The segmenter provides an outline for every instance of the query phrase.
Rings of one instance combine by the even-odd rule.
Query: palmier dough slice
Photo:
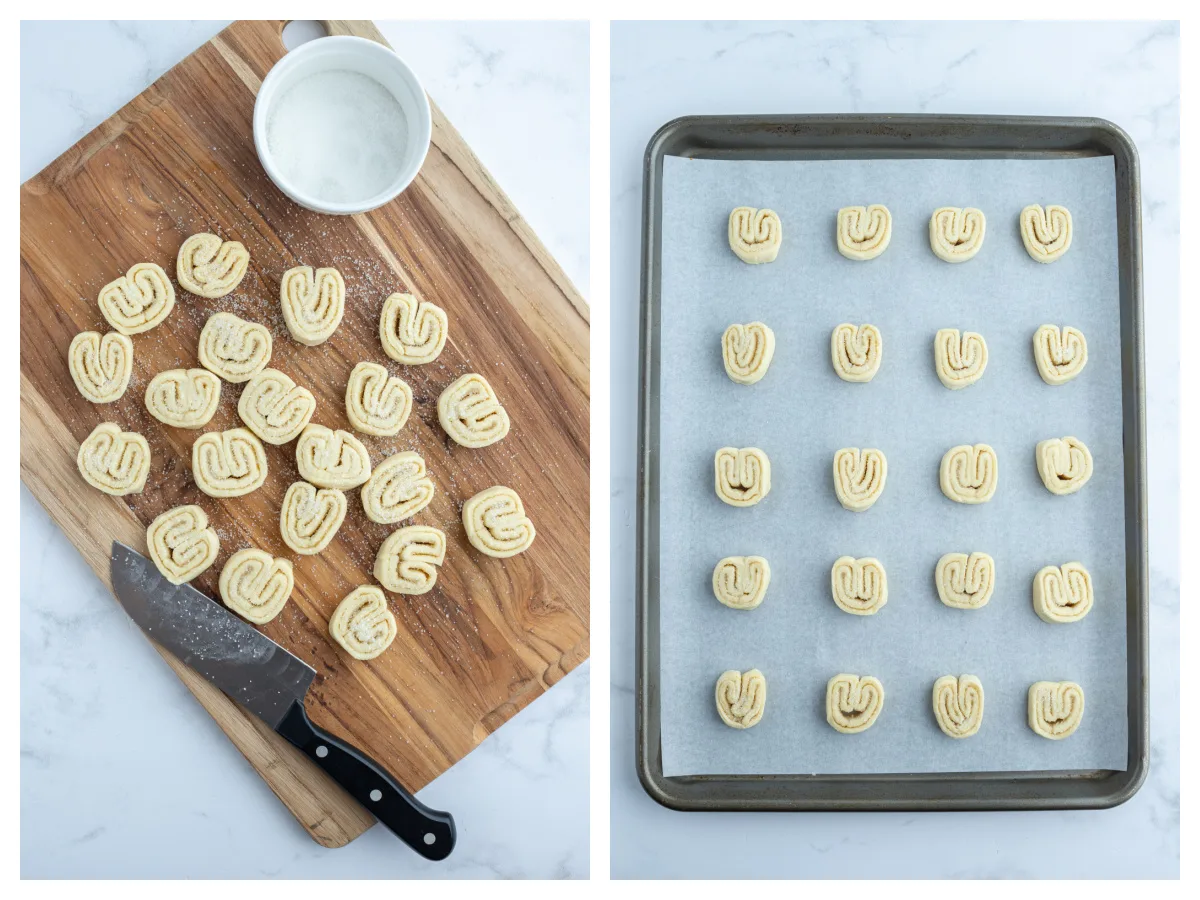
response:
[[[770,263],[776,259],[782,242],[782,227],[780,217],[771,209],[757,209],[746,206],[734,208],[730,214],[728,224],[728,238],[731,249],[742,261],[751,264]]]
[[[1073,235],[1073,224],[1071,214],[1067,208],[1059,205],[1051,205],[1044,208],[1038,204],[1031,204],[1023,209],[1020,214],[1020,228],[1022,241],[1030,257],[1037,262],[1047,264],[1057,261],[1070,249]]]
[[[175,300],[174,286],[161,267],[153,263],[138,263],[131,267],[125,275],[111,282],[100,290],[98,301],[100,310],[113,329],[127,336],[146,332],[161,323],[172,310]]]
[[[1056,386],[1066,383],[1079,375],[1087,364],[1088,354],[1086,338],[1080,330],[1070,326],[1059,327],[1051,324],[1044,324],[1038,328],[1033,337],[1034,359],[1041,377],[1047,385]]]
[[[307,346],[316,346],[327,340],[337,329],[343,319],[345,303],[345,283],[338,269],[326,267],[315,270],[309,266],[299,266],[288,270],[281,279],[281,306],[286,326],[293,339]]]
[[[1032,588],[1033,609],[1042,620],[1052,624],[1064,624],[1078,621],[1085,617],[1093,606],[1094,594],[1091,576],[1087,569],[1079,562],[1069,562],[1060,566],[1046,566],[1035,575]]]
[[[296,447],[296,456],[299,472],[302,478],[320,487],[347,490],[365,483],[371,476],[371,467],[369,453],[363,444],[350,433],[340,429],[335,431],[315,423],[309,423],[301,434]]]
[[[266,455],[262,444],[255,435],[245,428],[235,428],[220,432],[210,432],[200,435],[192,445],[192,474],[197,486],[207,495],[218,498],[226,498],[242,496],[258,489],[265,481],[268,471]]]
[[[834,561],[831,572],[831,591],[834,602],[843,612],[863,616],[876,614],[888,601],[888,589],[886,571],[878,559],[843,556]]]
[[[972,259],[983,245],[986,229],[986,220],[983,212],[975,208],[941,207],[934,212],[930,220],[930,242],[933,252],[942,260],[951,263],[960,263]]]
[[[385,596],[379,588],[371,585],[365,585],[357,588],[344,598],[335,610],[329,624],[329,633],[338,644],[355,659],[365,661],[379,656],[391,645],[397,634],[397,624],[394,616],[388,608]]]
[[[361,490],[361,501],[367,517],[372,521],[383,524],[393,524],[413,516],[432,501],[435,491],[434,481],[427,475],[426,462],[416,452],[404,451],[383,460],[373,471],[370,478]]]
[[[237,288],[247,271],[250,257],[244,245],[236,241],[224,241],[212,233],[200,233],[189,237],[181,246],[177,256],[176,277],[183,288],[190,293],[202,297],[212,299],[223,297]]]
[[[717,600],[731,609],[744,610],[755,609],[762,603],[770,583],[771,571],[767,560],[759,556],[732,556],[721,559],[714,568],[712,579],[713,592]]]
[[[939,728],[950,738],[963,739],[975,735],[981,726],[984,712],[984,693],[982,684],[976,676],[965,674],[960,676],[946,675],[938,678],[933,687],[932,696],[933,711]]]
[[[869,729],[879,716],[884,704],[884,688],[877,678],[844,673],[836,675],[827,682],[826,707],[827,721],[836,731],[846,734],[857,734]]]
[[[935,583],[940,602],[949,607],[959,609],[980,609],[990,601],[995,587],[995,563],[990,555],[980,552],[965,553],[954,552],[943,555],[935,567]]]
[[[145,395],[145,405],[149,413],[162,423],[175,427],[194,430],[204,427],[212,418],[219,404],[221,393],[221,380],[206,368],[168,370],[155,376],[148,386]]]
[[[380,339],[384,352],[395,361],[407,365],[421,365],[430,363],[437,359],[444,347],[448,336],[448,319],[444,310],[429,301],[419,301],[410,293],[394,293],[385,300],[380,321]]]
[[[715,453],[715,488],[717,496],[724,502],[732,506],[745,507],[757,504],[769,493],[771,486],[771,470],[769,458],[765,452],[757,448],[745,448],[723,447]]]
[[[272,340],[270,332],[262,325],[244,320],[230,313],[219,312],[209,318],[201,332],[198,347],[198,357],[202,366],[230,383],[243,383],[267,367],[272,354]]]
[[[772,360],[775,347],[775,339],[772,330],[760,321],[746,324],[730,324],[722,335],[722,354],[725,370],[729,378],[736,383],[747,385],[757,383],[765,375]]]
[[[280,515],[280,528],[282,539],[295,552],[302,555],[315,555],[325,549],[335,536],[346,516],[348,505],[346,495],[338,489],[318,489],[301,480],[290,485],[284,497]]]
[[[1039,736],[1053,740],[1061,740],[1073,734],[1080,725],[1084,712],[1084,691],[1080,685],[1069,681],[1054,682],[1050,681],[1040,681],[1030,686],[1028,693],[1027,713],[1029,727]]]
[[[434,526],[412,525],[397,530],[385,540],[377,554],[374,570],[375,578],[388,590],[398,593],[414,595],[425,594],[433,588],[437,580],[438,568],[444,561],[446,546],[445,534]]]
[[[748,729],[759,723],[764,715],[767,696],[767,686],[765,676],[756,668],[744,672],[729,670],[721,674],[717,681],[715,694],[716,706],[720,718],[727,726],[737,729]]]
[[[879,449],[842,448],[835,453],[833,461],[833,476],[835,492],[840,504],[847,510],[861,512],[871,507],[880,497],[886,484],[887,472],[887,459]]]
[[[215,560],[219,551],[219,539],[214,529],[209,527],[207,515],[199,506],[187,505],[171,509],[156,518],[149,526],[146,534],[149,556],[166,579],[176,585],[190,581],[207,569]]]
[[[251,378],[241,394],[238,405],[238,414],[247,427],[263,440],[273,445],[281,445],[295,439],[309,423],[315,411],[316,403],[314,395],[306,388],[297,385],[288,375],[275,369],[268,368]]]
[[[102,336],[97,332],[88,331],[77,334],[71,342],[68,353],[68,363],[70,374],[81,395],[93,404],[107,404],[119,400],[126,390],[131,377],[133,365],[133,347],[131,339],[117,331],[107,333]]]
[[[254,624],[265,624],[276,617],[289,599],[294,586],[294,576],[291,562],[257,549],[243,549],[233,554],[223,567],[219,580],[219,592],[226,606]]]
[[[988,360],[988,351],[986,342],[980,334],[968,331],[961,334],[958,329],[947,328],[939,330],[936,334],[934,344],[935,369],[940,382],[949,389],[958,390],[972,385],[983,376]]]
[[[842,323],[835,327],[831,334],[831,360],[836,374],[844,381],[855,383],[865,383],[871,381],[878,371],[882,357],[882,338],[879,329],[869,324],[856,325],[848,323]]]
[[[892,231],[892,217],[887,207],[881,204],[873,204],[867,207],[853,206],[840,209],[837,216],[837,243],[839,252],[846,258],[857,261],[871,260],[883,253],[889,245]]]
[[[353,370],[348,381],[345,397],[347,416],[353,428],[362,433],[375,436],[393,436],[401,430],[408,419],[412,408],[412,391],[408,384],[399,378],[391,375],[384,366],[370,362],[360,362]]]
[[[516,491],[504,486],[494,486],[478,493],[465,502],[462,511],[462,520],[468,540],[478,551],[495,558],[508,558],[525,551],[531,546],[536,536],[536,531],[532,522],[525,513],[522,501]]]
[[[940,462],[939,481],[942,492],[949,499],[955,502],[972,505],[987,502],[993,497],[998,483],[998,459],[993,448],[983,443],[972,445],[958,445],[947,451]]]
[[[115,423],[105,422],[98,425],[81,444],[77,456],[77,466],[84,480],[106,494],[120,496],[142,492],[150,470],[151,453],[146,439],[138,433],[122,431]]]
[[[1056,495],[1068,495],[1080,490],[1091,477],[1093,469],[1092,456],[1086,444],[1071,435],[1061,438],[1052,438],[1039,442],[1035,448],[1038,472],[1046,489]]]
[[[509,417],[491,386],[483,376],[476,373],[469,373],[462,376],[446,388],[439,397],[438,404],[439,421],[448,435],[459,445],[470,448],[482,448],[495,443],[507,435],[510,427]]]

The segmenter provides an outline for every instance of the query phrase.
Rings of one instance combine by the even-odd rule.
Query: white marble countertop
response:
[[[457,850],[444,864],[425,863],[378,825],[340,851],[325,850],[311,840],[141,636],[30,493],[21,487],[21,872],[24,877],[169,878],[588,877],[588,664],[583,665],[482,743],[475,751],[419,794],[424,803],[454,813],[460,830]],[[382,30],[584,294],[588,284],[588,31],[586,23],[422,23],[379,23]],[[21,180],[29,178],[223,27],[223,23],[23,23],[21,31]]]
[[[1178,27],[1170,24],[944,23],[755,23],[615,23],[612,32],[612,410],[612,786],[611,849],[613,877],[937,878],[942,877],[1179,877],[1179,750],[1178,403],[1179,131]],[[1145,786],[1127,804],[1095,812],[760,814],[677,813],[658,806],[640,789],[633,763],[633,727],[635,484],[640,223],[643,155],[650,136],[670,119],[687,114],[840,113],[846,112],[1015,114],[1107,117],[1132,135],[1141,156],[1146,336],[1170,335],[1146,354],[1151,586],[1151,766]]]

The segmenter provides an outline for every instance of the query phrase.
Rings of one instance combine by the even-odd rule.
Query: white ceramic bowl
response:
[[[353,36],[330,36],[308,42],[287,53],[268,73],[256,98],[253,120],[253,134],[257,154],[271,181],[297,204],[322,214],[351,215],[378,208],[396,197],[413,181],[425,159],[431,139],[431,112],[426,94],[414,73],[393,51],[373,41]],[[272,158],[267,139],[267,127],[273,103],[299,80],[326,70],[348,70],[370,77],[384,87],[397,101],[407,118],[407,145],[395,150],[403,159],[396,179],[382,192],[355,202],[326,201],[307,193],[288,181]]]

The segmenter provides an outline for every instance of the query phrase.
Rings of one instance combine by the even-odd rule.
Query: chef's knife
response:
[[[142,631],[292,743],[411,848],[429,860],[443,860],[453,850],[457,836],[452,815],[425,807],[369,757],[318,728],[307,719],[303,699],[315,675],[315,670],[190,585],[172,585],[149,560],[122,543],[114,541],[110,563],[112,586],[118,600]]]

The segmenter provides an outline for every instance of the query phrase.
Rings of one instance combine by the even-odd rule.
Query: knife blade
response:
[[[110,562],[111,582],[118,601],[143,632],[294,745],[415,851],[429,860],[444,860],[454,848],[457,833],[452,815],[426,807],[370,757],[311,724],[304,710],[304,698],[316,674],[314,669],[189,584],[173,585],[161,574],[153,562],[120,542],[114,542]]]

